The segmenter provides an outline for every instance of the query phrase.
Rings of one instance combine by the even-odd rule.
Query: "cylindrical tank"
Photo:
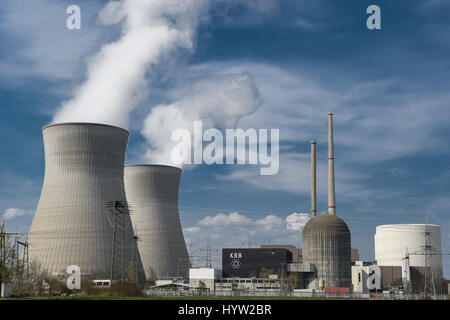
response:
[[[332,214],[320,214],[310,219],[306,224],[303,230],[302,236],[303,252],[303,263],[315,264],[315,274],[308,288],[319,289],[319,284],[323,283],[324,287],[351,287],[351,237],[349,229],[345,222],[337,216]]]
[[[49,125],[43,128],[43,133],[45,156],[45,175],[40,199],[28,236],[30,262],[34,262],[50,273],[65,273],[68,266],[73,265],[79,266],[82,273],[93,273],[98,277],[109,279],[111,273],[113,241],[113,228],[108,211],[108,201],[125,201],[125,195],[123,182],[124,162],[129,132],[115,126],[87,123],[62,123]],[[129,215],[124,215],[125,229],[123,233],[123,263],[126,268],[130,264],[133,252],[133,229]],[[143,273],[140,259],[133,259],[138,262],[136,268]]]
[[[182,170],[176,167],[161,165],[131,165],[125,167],[125,191],[132,212],[131,217],[138,238],[137,242],[147,279],[171,277],[187,277],[190,263],[180,221],[178,207],[178,197],[180,181]]]
[[[430,267],[434,267],[442,271],[441,240],[441,233],[440,226],[428,224],[393,224],[389,225],[383,225],[376,227],[375,242],[375,259],[380,266],[403,266],[405,255],[407,253],[411,254],[409,261],[410,267],[426,267],[428,263]],[[425,246],[429,246],[428,252],[425,251]],[[429,254],[427,263],[427,257],[426,253]]]

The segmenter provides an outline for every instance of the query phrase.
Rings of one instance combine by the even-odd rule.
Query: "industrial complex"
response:
[[[182,169],[165,165],[138,164],[125,166],[125,156],[129,134],[127,130],[108,125],[89,123],[66,123],[52,124],[43,128],[45,156],[45,175],[41,195],[27,239],[27,265],[32,262],[56,277],[65,275],[69,266],[79,266],[82,276],[108,280],[107,284],[118,282],[134,282],[149,294],[185,293],[228,295],[234,294],[311,296],[321,294],[360,294],[369,297],[371,293],[401,293],[414,292],[427,294],[448,293],[447,288],[443,289],[441,234],[439,225],[426,224],[379,225],[375,230],[375,261],[360,261],[358,249],[352,247],[350,229],[336,209],[333,136],[333,113],[328,113],[328,212],[318,213],[316,203],[316,142],[311,140],[311,217],[298,235],[302,240],[302,248],[284,244],[269,244],[256,248],[222,248],[221,268],[192,266],[186,245],[180,221],[178,201]]]

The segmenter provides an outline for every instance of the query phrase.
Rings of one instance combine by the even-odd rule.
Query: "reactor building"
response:
[[[421,268],[432,268],[436,276],[442,275],[443,270],[442,265],[441,231],[439,225],[425,224],[392,224],[388,225],[381,225],[376,227],[376,233],[374,237],[375,243],[375,259],[378,265],[384,267],[400,267],[405,268],[406,257],[408,261],[410,267]]]
[[[125,186],[126,196],[132,212],[131,217],[137,237],[137,242],[147,280],[158,278],[188,277],[190,262],[181,226],[178,208],[178,195],[182,170],[177,167],[162,165],[130,165],[125,167]]]
[[[134,270],[143,277],[142,263],[134,243],[134,233],[130,217],[126,209],[125,193],[123,180],[125,156],[129,134],[127,130],[114,126],[89,123],[60,123],[49,125],[43,128],[45,159],[45,175],[40,199],[28,234],[29,252],[29,259],[51,274],[65,273],[68,266],[75,265],[79,266],[82,274],[92,274],[109,279],[113,272],[123,273],[134,261]],[[122,221],[119,226],[116,221]]]
[[[351,287],[351,237],[349,229],[345,222],[336,215],[335,192],[334,169],[333,132],[333,122],[332,113],[329,113],[328,156],[328,212],[317,215],[316,206],[316,142],[311,141],[311,160],[312,180],[311,187],[312,217],[306,224],[303,230],[302,236],[303,250],[303,263],[315,265],[314,274],[306,281],[307,285],[310,289],[324,289],[328,287]]]

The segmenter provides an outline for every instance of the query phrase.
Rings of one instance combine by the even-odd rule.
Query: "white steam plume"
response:
[[[174,163],[171,154],[173,147],[181,142],[171,142],[171,136],[173,131],[177,129],[187,129],[192,136],[194,121],[202,121],[204,131],[209,128],[235,128],[239,119],[246,115],[254,113],[262,104],[258,90],[250,74],[245,73],[238,73],[209,76],[195,82],[190,86],[182,98],[170,105],[161,105],[154,107],[145,120],[142,133],[152,148],[146,153],[146,159],[154,163],[167,164],[181,166],[182,163]]]
[[[179,48],[192,49],[198,25],[202,16],[208,10],[209,0],[154,0],[150,1],[136,0],[109,1],[100,12],[99,19],[103,24],[114,24],[122,22],[122,36],[116,41],[105,45],[89,62],[86,80],[81,86],[77,88],[72,99],[63,103],[54,116],[53,122],[65,122],[72,121],[104,123],[128,128],[129,114],[135,107],[147,97],[146,73],[152,65],[157,65],[161,58]]]

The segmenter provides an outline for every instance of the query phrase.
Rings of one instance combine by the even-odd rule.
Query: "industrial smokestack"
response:
[[[64,123],[49,125],[43,128],[45,156],[45,175],[40,199],[28,236],[30,261],[35,262],[50,273],[65,273],[68,266],[73,265],[79,266],[82,273],[94,273],[98,276],[109,278],[113,259],[113,227],[108,209],[108,202],[125,200],[123,181],[125,153],[129,134],[127,130],[107,125],[88,123]],[[133,230],[129,214],[124,214],[123,244],[115,251],[122,251],[120,261],[126,267],[133,261],[140,277],[144,275],[140,258],[133,259]]]
[[[332,215],[336,215],[335,191],[334,165],[334,160],[333,137],[333,113],[328,113],[329,119],[328,148],[328,213]]]
[[[317,211],[316,208],[316,141],[311,141],[311,209],[312,217],[316,216]]]
[[[182,170],[177,167],[162,165],[131,165],[125,167],[125,186],[126,196],[132,211],[131,219],[138,239],[138,246],[147,279],[166,277],[187,277],[190,264],[189,258],[180,222],[178,207],[178,198],[180,181]]]

